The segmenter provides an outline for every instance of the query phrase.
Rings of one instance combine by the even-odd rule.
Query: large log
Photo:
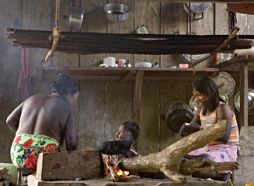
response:
[[[83,179],[91,179],[98,178],[102,176],[102,166],[101,157],[99,152],[95,150],[91,151],[75,151],[70,153],[66,152],[50,153],[43,153],[39,154],[36,173],[36,177],[40,180],[75,180],[76,178]]]
[[[131,159],[125,159],[118,163],[120,167],[130,171],[154,172],[158,172],[159,171],[163,173],[168,177],[178,183],[182,183],[185,182],[185,176],[179,173],[180,166],[185,155],[194,150],[204,146],[209,142],[223,136],[226,128],[226,122],[224,121],[217,124],[206,129],[192,134],[184,138],[169,146],[160,152],[151,154],[144,156]],[[227,170],[236,168],[236,164],[234,163],[228,165],[222,166]],[[189,167],[185,167],[185,171],[191,173],[191,171],[186,170]],[[220,164],[218,164],[219,170],[222,170]],[[205,169],[206,172],[212,171],[215,169],[209,170]],[[203,166],[200,165],[196,167]]]

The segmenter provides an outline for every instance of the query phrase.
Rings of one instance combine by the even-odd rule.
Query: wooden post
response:
[[[240,77],[240,121],[241,125],[247,127],[248,125],[248,62],[246,61],[245,60],[241,66]]]
[[[139,123],[140,115],[140,110],[142,102],[142,95],[143,81],[144,71],[137,71],[135,83],[134,88],[133,99],[132,116],[132,121],[136,122],[137,124]]]

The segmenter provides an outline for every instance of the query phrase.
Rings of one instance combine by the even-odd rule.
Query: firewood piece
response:
[[[204,173],[208,173],[216,171],[235,170],[238,168],[238,163],[236,162],[225,162],[221,163],[212,161],[208,159],[200,158],[197,158],[193,159],[183,159],[180,166],[180,170],[179,170],[182,174],[187,175],[191,174],[194,172],[198,171]]]
[[[96,150],[92,151],[76,151],[68,153],[69,152],[47,153],[43,153],[39,154],[37,166],[36,177],[42,180],[75,180],[76,178],[85,179],[92,179],[97,178],[102,176],[102,166],[101,157],[100,153]]]
[[[155,172],[161,171],[167,176],[173,180],[178,183],[184,183],[183,175],[179,174],[179,168],[182,160],[184,156],[193,150],[200,148],[207,144],[207,143],[216,139],[224,135],[226,127],[226,121],[221,121],[221,122],[210,127],[192,134],[184,138],[169,146],[160,152],[150,154],[145,156],[132,158],[133,159],[125,159],[119,162],[119,167],[126,170],[131,171]]]

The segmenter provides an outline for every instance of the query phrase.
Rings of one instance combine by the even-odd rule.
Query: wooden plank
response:
[[[231,12],[245,13],[248,14],[254,14],[254,3],[228,3],[227,6],[227,10]]]
[[[79,147],[83,148],[87,146],[91,146],[96,148],[98,141],[105,141],[105,139],[108,139],[110,134],[105,133],[105,128],[109,123],[107,120],[107,109],[105,85],[105,81],[108,78],[103,78],[102,81],[88,81],[84,79],[80,82],[82,94],[79,103],[80,116],[79,121],[79,129],[80,143]],[[84,19],[82,27],[81,32],[92,32],[107,33],[107,23],[104,18],[104,14],[102,10],[102,6],[106,3],[106,0],[90,0],[88,1],[80,1],[80,7],[84,14]],[[80,55],[80,68],[99,66],[106,54],[92,54],[90,55]],[[94,80],[93,76],[88,79]]]
[[[221,34],[227,34],[229,33],[228,18],[228,13],[229,12],[225,11],[227,4],[223,3],[217,3],[216,2],[214,11],[215,21],[214,19],[215,24],[214,27],[215,25],[215,30],[214,30],[216,35]]]
[[[105,139],[108,140],[112,139],[114,137],[115,133],[120,125],[122,123],[126,121],[131,121],[132,106],[132,102],[133,92],[132,93],[133,86],[133,82],[129,82],[121,83],[117,81],[113,82],[109,82],[108,80],[104,87],[105,91],[105,98],[106,96],[105,104],[106,106],[104,126]]]
[[[142,94],[142,105],[140,109],[139,120],[139,125],[142,130],[139,136],[137,146],[138,152],[142,154],[147,154],[153,152],[159,151],[159,139],[158,132],[160,119],[159,100],[159,82],[149,81],[142,85],[141,89],[143,89]],[[160,11],[161,7],[160,5],[161,1],[145,0],[135,0],[135,30],[140,26],[145,25],[147,29],[149,34],[160,34]],[[134,55],[134,62],[147,61],[155,63],[156,62],[161,63],[160,55]],[[145,73],[143,78],[145,78]]]
[[[128,5],[131,11],[128,17],[130,17],[126,20],[121,22],[112,22],[107,20],[107,33],[120,33],[124,34],[131,33],[134,31],[134,15],[136,15],[132,12],[135,10],[135,0],[115,0],[114,3],[122,3]],[[107,51],[107,56],[111,56],[115,57],[118,62],[118,59],[126,59],[126,61],[129,61],[132,66],[133,64],[133,54],[129,53],[130,54],[121,51],[114,53],[116,52]],[[123,43],[121,41],[118,45],[118,47],[125,46],[127,46]],[[111,42],[107,44],[110,46],[110,45]],[[105,14],[104,17],[106,17]]]
[[[161,119],[160,114],[161,110],[160,99],[160,82],[154,81],[144,81],[143,86],[142,105],[140,113],[140,120],[139,125],[141,129],[138,140],[138,152],[143,155],[159,151],[160,141],[160,127]]]
[[[115,133],[122,122],[131,120],[132,104],[132,96],[133,82],[127,82],[123,83],[107,81],[105,85],[106,106],[107,110],[106,114],[105,135],[107,135],[108,139],[112,139]],[[106,15],[104,13],[103,17],[106,23],[107,33],[122,34],[132,33],[134,29],[134,14],[131,12],[128,19],[124,21],[118,22],[112,22],[106,19]],[[133,62],[133,54],[125,54],[120,51],[115,53],[106,52],[107,56],[111,56],[115,57],[117,62],[120,59],[124,59],[132,64]],[[112,1],[106,1],[107,3],[111,2],[118,3],[122,3],[128,5],[132,12],[134,9],[135,11],[134,0],[116,0]],[[119,40],[118,48],[126,45]],[[104,46],[108,48],[112,42],[107,42]]]
[[[195,34],[196,35],[201,35],[214,34],[214,10],[215,12],[214,7],[212,3],[208,3],[210,4],[209,8],[204,11],[202,19],[194,20],[189,20],[189,28],[188,33],[191,35]],[[209,65],[210,59],[208,59],[194,66],[197,68],[204,68],[209,67]],[[216,49],[217,47],[221,42],[215,47]]]
[[[244,35],[248,35],[254,32],[254,22],[253,15],[246,14],[236,13],[237,22],[236,25],[239,29],[240,28],[239,34]],[[254,60],[250,61],[248,61],[248,70],[252,72],[253,74],[254,68]],[[248,118],[248,126],[253,126],[254,124],[254,122],[253,115],[249,115]],[[241,53],[245,54],[244,53],[250,54],[252,50],[238,50],[234,52]],[[240,114],[242,114],[241,112]],[[242,117],[244,117],[243,115]]]
[[[22,2],[13,0],[9,1],[5,1],[1,0],[0,3],[0,10],[1,14],[0,19],[1,24],[0,31],[0,58],[1,56],[0,65],[1,65],[0,72],[1,76],[0,83],[0,118],[1,122],[0,127],[0,137],[0,141],[1,151],[0,162],[10,162],[10,152],[9,154],[11,144],[15,134],[5,125],[5,122],[7,117],[15,107],[19,104],[20,100],[20,91],[17,87],[17,80],[19,75],[20,61],[20,48],[12,47],[5,38],[6,28],[10,26],[18,27],[22,27]],[[6,183],[2,183],[3,185]]]
[[[183,34],[183,35],[187,34],[187,18],[185,10],[184,12],[183,4],[181,3],[174,3],[171,1],[161,1],[161,34]],[[182,62],[178,55],[162,55],[161,58],[161,66],[170,66],[177,65]]]
[[[102,9],[103,6],[106,2],[106,0],[91,0],[87,1],[81,1],[81,9],[83,10],[84,14],[84,18],[83,25],[81,31],[82,32],[92,32],[107,33],[107,21],[106,21],[104,13]],[[83,67],[99,66],[100,62],[101,64],[103,60],[103,58],[107,57],[105,53],[101,54],[80,55],[80,66]]]
[[[133,77],[136,73],[136,71],[130,71],[128,72],[121,77],[119,81],[121,82],[125,82],[133,78]]]
[[[242,66],[241,65],[240,78],[240,114],[241,112],[240,119],[240,124],[245,127],[248,127],[248,62],[244,62]]]
[[[139,124],[140,116],[140,112],[142,105],[142,95],[143,85],[143,81],[144,71],[138,71],[136,75],[136,79],[134,87],[133,97],[132,114],[132,121],[137,122],[135,123]]]
[[[107,109],[106,111],[107,106],[105,94],[105,81],[93,81],[81,81],[80,88],[79,109],[79,150],[88,147],[86,146],[97,147],[97,141],[105,141],[109,134],[105,133],[104,127],[111,124],[107,121]]]
[[[77,178],[83,179],[87,179],[98,178],[102,176],[102,165],[101,156],[98,151],[75,151],[70,153],[66,152],[48,153],[43,153],[39,154],[38,162],[37,167],[36,174],[36,178],[40,180],[74,180]]]
[[[53,56],[51,60],[52,64],[53,62],[52,68],[57,68],[55,69],[66,67],[78,67],[80,62],[79,61],[79,55],[77,54],[69,54],[62,52],[55,51]],[[67,31],[71,31],[68,21],[68,16],[70,13],[70,2],[68,1],[60,1],[60,7],[59,26],[62,32]],[[57,1],[52,1],[52,12],[51,17],[52,29],[55,25],[55,13],[56,7],[55,2]],[[77,0],[74,1],[77,7],[79,7],[78,2]]]
[[[181,80],[177,80],[165,81],[161,81],[160,86],[160,117],[161,115],[159,130],[159,150],[163,149],[177,140],[179,137],[168,129],[165,119],[163,119],[164,110],[165,105],[168,100],[173,99],[178,97],[183,98],[185,97],[185,91],[187,91],[186,86],[186,80]],[[187,19],[188,17],[185,11],[182,3],[175,3],[167,1],[161,1],[161,33],[164,34],[176,34],[181,34],[183,35],[188,34],[188,30],[187,25],[188,21]],[[178,66],[179,63],[183,63],[179,55],[162,55],[162,66],[170,66],[174,65]],[[181,75],[177,76],[178,77]]]

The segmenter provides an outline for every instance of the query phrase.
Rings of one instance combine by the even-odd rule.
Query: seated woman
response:
[[[238,127],[235,115],[228,105],[220,100],[219,93],[215,83],[209,77],[203,76],[199,77],[193,81],[193,95],[198,106],[198,109],[193,119],[190,124],[184,124],[180,130],[180,135],[185,136],[193,132],[201,130],[206,128],[212,125],[226,121],[226,130],[224,136],[216,140],[211,142],[204,147],[193,151],[188,154],[185,158],[198,158],[202,157],[207,158],[215,162],[237,162],[237,153],[239,146],[239,134]],[[221,173],[215,172],[207,174],[196,172],[192,175],[195,177],[208,178],[219,180],[229,181],[230,177],[230,171]]]

